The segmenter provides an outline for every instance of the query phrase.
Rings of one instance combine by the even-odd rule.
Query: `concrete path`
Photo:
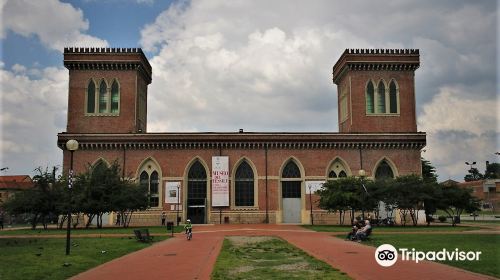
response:
[[[260,236],[267,235],[280,237],[317,258],[346,273],[354,279],[451,279],[455,280],[468,279],[496,279],[456,268],[432,262],[412,263],[399,261],[393,266],[386,268],[379,266],[374,259],[375,248],[353,242],[347,241],[331,236],[331,233],[322,233],[310,231],[298,226],[282,225],[216,225],[214,226],[194,226],[193,240],[187,241],[182,234],[178,234],[173,238],[158,243],[150,247],[119,258],[73,277],[72,279],[142,279],[210,279],[211,272],[221,248],[224,237],[230,235]]]

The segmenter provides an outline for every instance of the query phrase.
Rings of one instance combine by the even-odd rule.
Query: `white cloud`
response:
[[[108,46],[107,41],[84,33],[89,29],[89,24],[88,20],[84,19],[83,13],[80,9],[76,9],[70,4],[66,3],[62,3],[57,0],[34,1],[24,0],[7,0],[3,6],[2,25],[0,29],[0,38],[4,38],[8,29],[23,36],[28,37],[34,35],[48,48],[62,51],[64,47],[71,46],[82,46],[103,47]]]
[[[1,91],[0,104],[2,112],[0,116],[0,165],[9,166],[10,170],[30,174],[32,170],[39,166],[56,165],[61,164],[61,152],[56,145],[57,133],[65,130],[67,103],[68,70],[61,68],[27,69],[20,66],[15,68],[23,71],[11,71],[0,69]],[[33,70],[40,71],[41,77],[37,79],[32,79],[27,75]]]

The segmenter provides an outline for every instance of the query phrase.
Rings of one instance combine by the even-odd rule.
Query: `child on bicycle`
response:
[[[192,225],[190,219],[187,219],[186,223],[184,227],[185,231],[185,234],[189,234],[187,233],[192,231]]]

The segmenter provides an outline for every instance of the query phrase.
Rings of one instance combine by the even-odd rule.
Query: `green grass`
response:
[[[71,255],[65,256],[66,241],[64,238],[52,239],[16,239],[12,238],[4,239],[0,239],[0,279],[4,280],[15,279],[23,279],[27,280],[32,279],[65,279],[96,266],[134,251],[150,246],[151,243],[142,243],[127,237],[120,238],[72,238]],[[155,241],[163,240],[168,237],[154,237]],[[69,263],[69,266],[63,266],[64,263]]]
[[[333,268],[327,264],[308,255],[299,249],[278,238],[273,238],[258,242],[253,242],[239,245],[235,245],[228,239],[224,240],[223,246],[214,268],[212,275],[212,279],[216,280],[221,279],[326,279],[350,279],[347,275]]]
[[[444,231],[456,232],[474,230],[480,229],[480,227],[470,226],[458,226],[452,227],[451,225],[439,226],[436,225],[427,227],[428,226],[415,226],[409,225],[404,227],[400,226],[374,227],[372,232],[376,233],[377,231],[382,232],[421,232]],[[313,226],[309,225],[303,225],[303,227],[314,231],[325,232],[350,232],[352,226],[327,225],[317,225]]]
[[[406,248],[410,249],[414,248],[421,251],[439,251],[445,248],[451,252],[457,248],[462,251],[481,251],[480,261],[443,261],[442,263],[475,272],[493,276],[500,277],[500,269],[497,262],[500,258],[500,235],[490,234],[456,234],[452,235],[424,234],[404,234],[406,235],[390,234],[379,235],[373,234],[370,240],[363,243],[374,246],[378,246],[382,244],[390,244],[398,248]]]
[[[128,234],[133,235],[133,229],[143,229],[147,228],[150,233],[157,234],[161,233],[166,234],[170,233],[170,231],[167,231],[165,226],[152,226],[147,227],[131,227],[127,228],[115,227],[106,227],[101,229],[93,228],[85,229],[81,228],[73,229],[71,231],[71,235],[94,234]],[[49,229],[45,230],[42,228],[38,228],[34,230],[28,229],[6,230],[0,230],[0,235],[34,235],[45,234],[49,235],[60,234],[66,234],[66,229]],[[174,226],[174,232],[183,232],[183,226]]]
[[[461,223],[465,223],[482,224],[489,224],[487,225],[496,224],[500,224],[500,220],[482,220],[476,219],[475,221],[473,220],[463,220],[462,218]]]

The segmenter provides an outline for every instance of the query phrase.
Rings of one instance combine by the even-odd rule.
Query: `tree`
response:
[[[438,175],[436,174],[436,170],[434,166],[432,166],[431,162],[422,158],[421,157],[422,171],[422,176],[424,181],[427,182],[437,182]]]
[[[480,173],[478,169],[476,168],[471,168],[468,170],[468,174],[464,177],[465,182],[474,181],[480,180],[484,178],[484,175]]]
[[[485,179],[500,179],[500,164],[498,163],[491,163],[487,165],[484,176]]]
[[[17,193],[13,198],[8,200],[5,205],[6,210],[11,214],[17,215],[22,214],[29,214],[32,229],[36,229],[37,224],[41,222],[45,229],[51,217],[58,216],[61,212],[58,201],[62,200],[61,181],[54,178],[55,175],[46,168],[44,172],[41,167],[40,167],[35,170],[39,173],[33,177],[34,185],[32,189],[25,190]],[[53,172],[55,173],[55,167]]]
[[[340,217],[340,224],[344,223],[345,212],[349,212],[351,224],[354,224],[355,212],[357,211],[361,211],[363,216],[365,211],[372,211],[378,206],[378,199],[370,194],[375,192],[374,188],[377,187],[370,181],[354,177],[346,177],[329,181],[324,184],[322,189],[316,192],[320,197],[319,204],[320,208],[334,212],[339,211]]]
[[[93,219],[97,218],[97,227],[102,229],[102,217],[104,213],[108,213],[114,211],[120,213],[124,221],[125,228],[129,224],[133,213],[138,210],[145,210],[148,206],[148,196],[147,189],[139,186],[135,183],[128,179],[121,177],[121,170],[119,165],[116,161],[110,166],[100,164],[94,167],[89,166],[86,171],[77,177],[74,190],[74,194],[75,200],[74,205],[78,205],[74,211],[84,213],[88,219],[86,226],[88,228]]]
[[[446,212],[452,221],[452,226],[456,225],[455,217],[459,217],[464,210],[468,212],[473,213],[480,210],[479,205],[479,199],[475,198],[472,194],[472,190],[464,188],[461,188],[456,185],[449,186],[442,186],[441,191],[437,205],[437,208],[442,210]]]

